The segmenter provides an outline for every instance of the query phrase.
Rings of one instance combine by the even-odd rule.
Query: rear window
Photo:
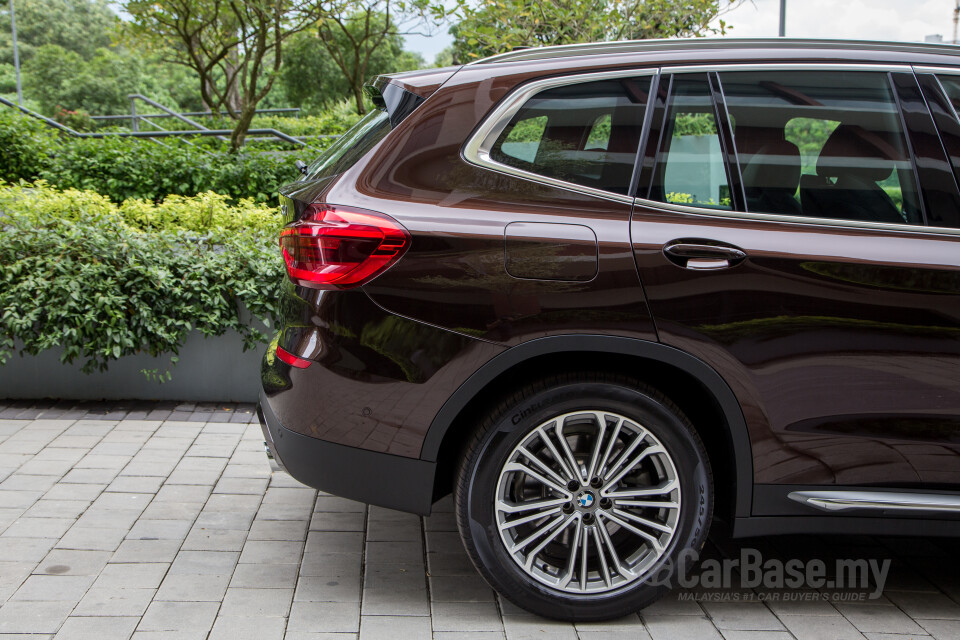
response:
[[[378,143],[391,130],[390,117],[386,111],[374,110],[366,115],[319,156],[308,168],[307,174],[309,179],[314,180],[341,174],[352,166]]]
[[[648,96],[650,76],[576,83],[543,91],[533,96],[519,109],[491,148],[491,158],[499,163],[540,175],[572,183],[622,194],[627,194],[636,157]]]

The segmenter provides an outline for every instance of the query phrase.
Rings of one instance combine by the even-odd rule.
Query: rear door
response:
[[[785,512],[790,487],[820,485],[957,487],[960,475],[960,236],[948,221],[955,220],[956,181],[942,181],[946,158],[929,137],[919,155],[922,132],[907,131],[900,107],[910,68],[781,65],[775,68],[731,67],[716,73],[689,68],[664,76],[668,94],[662,122],[654,122],[631,225],[635,256],[661,340],[700,358],[721,373],[738,397],[750,428],[754,456],[755,514]],[[919,184],[928,182],[940,192],[931,200],[920,196]],[[931,118],[914,104],[912,127]]]

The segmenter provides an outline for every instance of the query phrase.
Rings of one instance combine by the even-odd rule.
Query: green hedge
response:
[[[3,107],[0,111],[0,179],[9,182],[42,178],[59,187],[93,190],[118,203],[133,198],[159,202],[168,194],[191,195],[211,191],[227,195],[234,202],[248,197],[260,202],[274,202],[277,187],[296,178],[295,162],[302,154],[305,161],[311,160],[316,150],[305,150],[303,154],[248,150],[238,153],[214,151],[179,140],[166,139],[160,144],[148,140],[127,138],[81,139],[59,136],[43,123]]]
[[[0,181],[12,182],[37,179],[49,164],[50,157],[57,147],[57,135],[53,129],[38,120],[24,116],[5,106],[0,106]]]
[[[252,198],[260,202],[273,201],[279,186],[294,179],[297,174],[294,163],[297,158],[294,154],[280,154],[267,152],[209,153],[178,140],[164,140],[163,146],[144,140],[108,138],[104,139],[69,139],[63,140],[41,174],[46,180],[59,187],[92,190],[107,196],[116,203],[135,198],[160,202],[167,194],[190,195],[211,191],[229,196],[233,200]]]
[[[9,359],[18,340],[24,353],[35,354],[55,346],[63,347],[63,362],[82,361],[84,370],[104,369],[110,360],[140,352],[152,354],[177,353],[188,333],[195,329],[207,335],[219,335],[232,328],[241,334],[248,349],[267,338],[241,318],[242,307],[265,322],[276,315],[284,269],[275,244],[280,218],[274,210],[244,199],[232,207],[224,196],[209,192],[193,198],[171,196],[158,205],[147,201],[128,201],[119,206],[103,196],[89,191],[57,190],[41,182],[34,184],[0,185],[0,334],[0,365]]]

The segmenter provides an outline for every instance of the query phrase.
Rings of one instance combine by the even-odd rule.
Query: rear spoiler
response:
[[[377,108],[386,111],[390,117],[391,126],[396,126],[418,106],[455,74],[460,67],[445,67],[447,68],[431,69],[376,76],[364,88],[365,93],[369,96]]]
[[[372,83],[364,86],[364,91],[378,109],[386,111],[390,118],[391,127],[395,127],[411,113],[426,99],[422,96],[418,95],[396,84],[389,82],[390,78],[386,76],[377,76]]]

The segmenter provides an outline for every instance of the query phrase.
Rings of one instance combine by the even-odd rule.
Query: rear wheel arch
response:
[[[720,519],[749,517],[751,509],[753,478],[752,450],[744,417],[735,395],[720,375],[706,363],[680,350],[658,343],[616,336],[571,335],[538,338],[513,347],[490,360],[463,383],[445,403],[430,425],[420,455],[421,459],[437,463],[434,492],[436,499],[449,493],[460,452],[477,418],[488,403],[498,401],[514,385],[543,375],[587,370],[620,373],[639,379],[659,389],[688,415],[706,445],[718,484],[716,514]],[[729,480],[730,491],[724,493],[721,482]],[[722,422],[711,428],[708,422],[718,419]]]

